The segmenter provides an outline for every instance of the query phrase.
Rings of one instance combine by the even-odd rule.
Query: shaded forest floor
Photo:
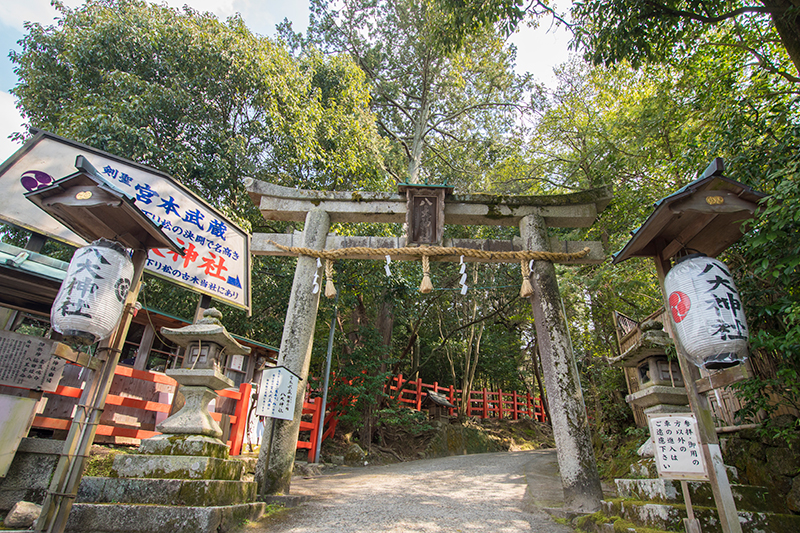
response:
[[[337,431],[335,438],[324,441],[322,449],[322,459],[327,462],[338,462],[342,459],[351,463],[355,444],[365,452],[364,460],[372,464],[386,464],[446,455],[500,451],[514,451],[555,447],[551,426],[526,417],[518,420],[480,419],[471,418],[460,421],[455,419],[433,422],[387,426],[379,425],[370,447],[364,446],[352,431]],[[304,460],[304,452],[298,452],[298,459]]]

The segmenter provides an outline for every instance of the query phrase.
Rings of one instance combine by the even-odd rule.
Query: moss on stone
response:
[[[425,453],[426,457],[444,457],[454,455],[494,452],[506,449],[500,441],[475,428],[449,424],[442,427],[438,435],[433,438]]]

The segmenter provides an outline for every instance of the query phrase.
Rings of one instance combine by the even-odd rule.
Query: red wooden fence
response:
[[[469,397],[469,416],[477,416],[481,418],[508,418],[516,420],[522,415],[544,421],[540,398],[516,392],[490,391],[483,389],[479,391],[471,391]],[[437,382],[428,385],[419,379],[408,382],[401,374],[389,380],[387,392],[398,399],[400,403],[417,410],[421,410],[423,400],[428,391],[444,394],[452,404],[458,406],[461,400],[461,389],[439,386]],[[247,417],[252,387],[249,383],[243,383],[238,391],[226,390],[217,391],[220,396],[235,401],[234,415],[226,415],[215,412],[210,415],[219,423],[225,415],[230,422],[230,436],[227,442],[231,455],[240,455],[247,426]],[[301,435],[298,439],[297,449],[307,449],[310,458],[316,457],[316,446],[321,416],[322,399],[304,400],[303,415],[311,415],[311,421],[301,421],[300,426]],[[170,411],[171,404],[113,394],[109,394],[106,401],[107,412],[119,407],[141,411],[141,419],[147,414],[156,414],[165,419]],[[153,430],[112,422],[106,416],[106,421],[98,425],[97,432],[99,436],[144,439],[160,433]],[[177,382],[164,374],[137,370],[124,366],[117,366],[115,374],[120,377],[175,387]],[[60,418],[39,415],[34,418],[33,427],[56,430],[68,430],[71,424],[71,418]],[[334,435],[338,419],[334,408],[325,413],[323,440]],[[54,393],[46,393],[46,396],[79,399],[83,389],[60,385]],[[451,409],[450,415],[455,415],[455,409]],[[302,440],[308,431],[308,440]]]
[[[537,396],[532,396],[528,393],[522,394],[517,392],[489,391],[485,388],[479,391],[470,391],[468,416],[476,416],[483,419],[487,418],[510,419],[517,420],[521,416],[527,416],[544,423],[544,413],[541,403],[541,398]],[[450,403],[457,406],[461,403],[461,389],[455,389],[452,385],[448,387],[441,386],[436,382],[429,384],[423,383],[421,379],[413,380],[406,380],[401,374],[389,380],[388,393],[393,397],[397,396],[398,401],[416,410],[421,410],[422,402],[428,390],[445,395]],[[457,409],[450,408],[450,415],[454,415]],[[396,392],[402,388],[399,396]]]
[[[230,422],[230,438],[227,443],[233,456],[240,454],[247,422],[247,410],[252,388],[250,383],[243,383],[237,391],[225,390],[217,391],[219,395],[236,401],[235,415],[228,415]],[[171,408],[171,404],[109,394],[106,400],[106,405],[130,408],[143,411],[168,414]],[[160,434],[156,431],[106,423],[100,423],[97,428],[97,435],[144,439]],[[116,366],[115,375],[155,383],[160,383],[173,386],[178,385],[173,379],[163,374],[137,370],[124,366]],[[68,430],[72,422],[71,418],[59,418],[35,416],[32,427],[57,430]],[[83,390],[75,387],[59,386],[54,393],[46,393],[45,396],[56,396],[79,399]],[[222,421],[223,413],[210,413],[217,422]]]
[[[304,401],[303,411],[303,415],[312,414],[312,421],[307,421],[301,420],[300,427],[300,433],[309,431],[309,441],[304,441],[298,436],[297,449],[307,449],[309,460],[316,458],[318,433],[322,407],[322,398],[317,397],[310,401]],[[325,416],[324,429],[321,442],[333,436],[338,422],[338,415],[334,410],[329,410]]]

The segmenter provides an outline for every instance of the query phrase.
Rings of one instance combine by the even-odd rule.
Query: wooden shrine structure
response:
[[[724,176],[724,162],[720,157],[711,162],[698,179],[656,203],[654,211],[642,225],[632,233],[632,237],[622,250],[614,254],[613,265],[634,257],[653,257],[665,309],[671,309],[664,281],[673,266],[672,261],[688,251],[703,253],[710,257],[716,257],[744,235],[746,228],[742,223],[754,217],[760,202],[766,195]],[[664,324],[674,343],[691,410],[697,420],[699,441],[708,479],[718,511],[721,530],[726,533],[741,533],[742,529],[725,467],[709,401],[705,393],[750,377],[742,364],[722,370],[706,371],[707,376],[701,376],[700,368],[690,362],[686,351],[675,334],[675,319],[667,319]],[[694,517],[689,502],[685,524],[687,531],[699,531],[699,522]],[[684,482],[684,494],[688,493]]]

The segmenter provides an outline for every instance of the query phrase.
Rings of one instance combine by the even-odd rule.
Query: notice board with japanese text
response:
[[[299,377],[285,367],[280,366],[266,369],[262,372],[256,411],[257,416],[263,416],[287,420],[292,420],[294,416]]]
[[[666,479],[693,480],[708,480],[697,429],[697,423],[693,414],[681,413],[648,415],[648,422],[659,476]]]
[[[5,385],[49,392],[54,392],[59,384],[66,362],[58,357],[51,355],[55,341],[43,338],[20,334],[8,331],[0,331],[0,385]]]
[[[140,209],[186,250],[185,256],[162,249],[150,249],[145,268],[149,273],[240,308],[250,310],[250,235],[197,195],[168,175],[153,169],[47,132],[39,131],[0,167],[0,220],[34,231],[78,247],[88,244],[24,197],[25,193],[35,191],[76,172],[75,163],[78,155],[83,155],[106,180],[128,197],[132,198]]]

